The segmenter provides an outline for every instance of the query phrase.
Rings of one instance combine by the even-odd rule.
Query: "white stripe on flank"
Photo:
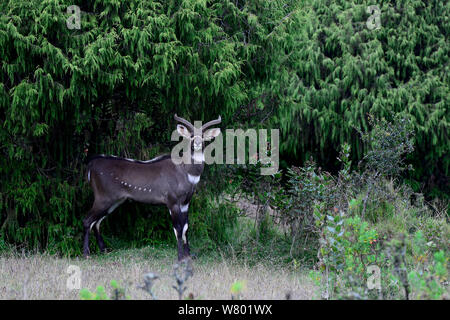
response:
[[[88,180],[90,183],[90,169],[88,172]]]

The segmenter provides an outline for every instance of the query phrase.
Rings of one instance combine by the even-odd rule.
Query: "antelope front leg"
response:
[[[108,203],[102,203],[94,202],[92,209],[88,213],[86,217],[83,221],[84,232],[83,251],[83,255],[85,258],[89,257],[90,252],[89,247],[89,239],[90,231],[99,220],[103,216],[105,211],[108,207]],[[98,225],[96,228],[98,228],[99,224]],[[95,230],[98,231],[98,229]],[[98,236],[97,239],[98,241]]]
[[[190,253],[189,246],[187,238],[188,220],[187,210],[187,206],[180,206],[176,205],[170,209],[173,225],[175,235],[177,240],[178,252],[178,260],[180,261],[186,258],[190,257]]]
[[[190,250],[189,245],[187,232],[188,228],[188,219],[186,219],[186,222],[183,228],[182,241],[183,239],[183,253],[184,257],[190,257]]]

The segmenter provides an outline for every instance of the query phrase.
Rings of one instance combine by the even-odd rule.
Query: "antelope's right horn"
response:
[[[190,129],[193,133],[194,130],[194,127],[190,122],[183,118],[179,117],[175,114],[174,117],[175,120],[187,126],[189,130]]]

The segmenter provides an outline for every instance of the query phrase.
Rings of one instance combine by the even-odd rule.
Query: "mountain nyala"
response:
[[[89,234],[93,230],[101,253],[105,251],[105,245],[100,232],[100,225],[103,219],[111,213],[127,199],[150,204],[166,205],[170,214],[178,246],[178,261],[191,256],[187,234],[188,226],[188,215],[189,205],[204,168],[204,152],[205,141],[211,140],[220,134],[220,128],[215,128],[205,131],[208,127],[221,123],[221,118],[206,123],[200,128],[196,128],[188,121],[175,115],[175,121],[182,123],[177,125],[177,131],[189,144],[189,159],[180,163],[175,162],[170,154],[162,155],[150,160],[144,161],[105,155],[98,155],[91,158],[87,166],[87,179],[94,193],[94,204],[83,221],[84,233],[83,253],[85,257],[89,257]]]

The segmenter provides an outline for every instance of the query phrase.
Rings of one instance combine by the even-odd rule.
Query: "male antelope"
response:
[[[222,118],[208,122],[201,127],[201,135],[194,134],[194,126],[188,121],[175,115],[175,119],[186,126],[177,124],[177,131],[180,135],[189,140],[192,158],[189,163],[174,164],[170,155],[163,155],[147,161],[141,161],[102,155],[96,156],[89,161],[87,174],[88,180],[93,190],[95,199],[92,207],[83,221],[84,229],[84,241],[83,252],[85,257],[89,257],[89,234],[93,227],[100,251],[105,252],[105,245],[100,232],[100,224],[103,219],[127,199],[131,199],[140,202],[152,204],[165,204],[169,209],[178,246],[178,256],[179,260],[190,256],[187,234],[188,224],[188,210],[190,201],[204,168],[204,158],[203,154],[204,142],[216,137],[221,133],[219,128],[210,129],[203,134],[206,128],[220,123]]]

